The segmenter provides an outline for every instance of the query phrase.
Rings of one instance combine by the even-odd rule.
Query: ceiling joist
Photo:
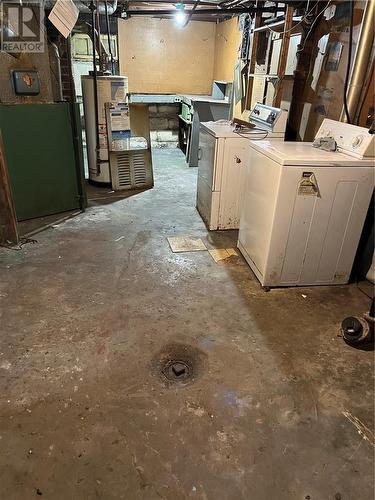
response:
[[[148,16],[164,18],[169,18],[175,15],[181,5],[181,10],[190,19],[208,20],[223,19],[244,14],[249,14],[253,16],[257,13],[273,14],[275,16],[279,16],[285,13],[287,5],[291,4],[298,5],[305,2],[292,0],[277,1],[261,0],[189,0],[177,2],[169,2],[165,0],[131,0],[125,1],[119,0],[119,8],[117,12],[121,11],[121,18],[129,18],[135,16]]]

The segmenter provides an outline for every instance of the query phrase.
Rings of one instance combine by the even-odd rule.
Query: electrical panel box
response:
[[[38,73],[36,70],[13,70],[12,73],[13,84],[15,93],[18,95],[32,96],[40,94],[40,85]]]

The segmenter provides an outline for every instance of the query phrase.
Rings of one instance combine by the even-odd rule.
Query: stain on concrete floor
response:
[[[336,333],[343,316],[368,310],[368,300],[354,285],[334,287],[274,290],[265,294],[241,257],[215,263],[208,252],[172,254],[165,237],[190,234],[203,239],[208,248],[229,248],[236,245],[236,231],[209,234],[195,209],[196,169],[188,169],[179,150],[158,150],[154,152],[156,188],[123,200],[95,201],[87,212],[37,236],[38,245],[25,245],[21,251],[0,250],[0,499],[26,499],[41,496],[46,499],[207,500],[371,500],[373,488],[373,449],[342,412],[348,412],[372,430],[373,426],[373,353],[349,348]],[[169,343],[187,344],[205,353],[206,367],[194,383],[181,387],[163,385],[150,367],[153,357]]]

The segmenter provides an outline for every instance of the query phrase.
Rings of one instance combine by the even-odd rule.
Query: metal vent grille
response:
[[[139,186],[143,186],[146,182],[146,173],[145,156],[143,151],[139,151],[141,152],[132,152],[132,158],[134,178],[134,185],[138,187]]]
[[[124,188],[131,187],[132,184],[131,179],[131,167],[130,156],[128,153],[124,153],[117,156],[117,166],[118,184],[119,188]]]
[[[112,185],[114,190],[143,188],[148,186],[152,187],[153,183],[152,166],[149,159],[147,150],[142,150],[138,151],[135,150],[131,151],[125,151],[112,154],[111,159],[111,165]]]

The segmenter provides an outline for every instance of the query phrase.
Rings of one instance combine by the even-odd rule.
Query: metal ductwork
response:
[[[89,4],[91,2],[85,2],[81,1],[75,3],[80,12],[86,13],[90,13]],[[117,7],[117,0],[113,0],[112,2],[108,2],[108,15],[111,15],[116,11]],[[98,2],[98,10],[100,14],[106,14],[105,2]]]
[[[91,3],[88,1],[75,1],[74,3],[80,12],[85,13],[90,13],[89,4]],[[108,1],[108,15],[112,15],[116,11],[118,2],[116,0]],[[45,9],[52,9],[56,2],[56,0],[45,0],[44,5]],[[100,14],[105,14],[106,12],[105,6],[105,2],[98,2],[98,9]]]

